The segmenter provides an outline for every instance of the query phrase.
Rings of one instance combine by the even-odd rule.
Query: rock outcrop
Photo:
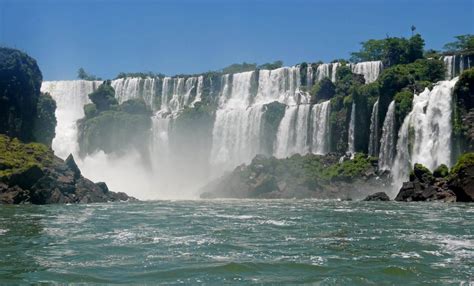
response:
[[[375,193],[366,197],[363,201],[389,201],[390,199],[388,195],[384,192],[379,192]]]
[[[377,174],[377,161],[358,153],[353,160],[349,160],[339,163],[340,155],[331,153],[324,156],[309,154],[303,156],[297,155],[284,159],[269,158],[259,155],[255,157],[249,165],[241,165],[232,172],[210,183],[201,190],[201,198],[307,198],[330,199],[363,199],[368,193],[373,193],[388,185],[385,175],[381,177]]]
[[[421,164],[415,164],[413,172],[410,175],[410,181],[404,183],[395,199],[397,201],[432,201],[455,202],[474,202],[474,153],[467,153],[460,157],[458,162],[451,170],[448,174],[445,166],[440,166],[433,174]]]
[[[124,193],[116,193],[109,191],[105,183],[95,183],[83,177],[71,154],[65,161],[55,156],[51,150],[44,145],[37,143],[24,144],[16,139],[12,139],[4,135],[0,135],[0,204],[41,204],[64,203],[86,203],[135,200]]]

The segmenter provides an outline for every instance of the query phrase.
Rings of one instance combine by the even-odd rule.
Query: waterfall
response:
[[[427,89],[413,98],[413,109],[405,119],[399,131],[397,146],[397,154],[392,168],[395,186],[399,186],[402,182],[408,178],[408,173],[415,163],[421,163],[432,171],[441,164],[445,164],[451,167],[451,136],[452,128],[451,123],[452,101],[452,91],[458,78],[448,81],[441,81],[436,84],[431,91]]]
[[[318,82],[322,80],[324,78],[331,78],[330,71],[330,64],[324,63],[322,64],[320,64],[317,68],[316,74],[316,78]]]
[[[336,75],[337,69],[340,65],[340,63],[334,63],[332,64],[331,73],[331,78],[332,82],[336,82]]]
[[[297,153],[302,154],[308,153],[310,148],[308,140],[309,120],[310,105],[298,105],[294,106],[289,106],[286,108],[284,116],[280,123],[277,133],[276,143],[274,149],[274,153],[277,158],[284,158]]]
[[[446,67],[446,78],[447,80],[452,79],[454,74],[455,74],[455,66],[454,62],[455,56],[446,56],[442,58]]]
[[[96,181],[106,181],[114,191],[125,191],[141,199],[169,197],[189,197],[189,188],[197,186],[213,176],[217,176],[243,163],[248,163],[258,154],[270,148],[263,137],[263,123],[264,105],[276,101],[286,105],[285,113],[278,127],[272,153],[278,157],[309,153],[324,154],[329,151],[329,125],[330,105],[329,101],[314,105],[310,105],[310,94],[301,87],[300,65],[269,70],[259,70],[218,76],[212,75],[143,78],[137,77],[129,77],[112,80],[111,85],[115,90],[116,99],[120,103],[133,99],[143,99],[146,105],[153,111],[150,135],[145,140],[149,140],[147,149],[138,151],[133,148],[123,154],[106,154],[101,151],[82,158],[76,156],[76,160],[84,175]],[[78,155],[79,149],[77,141],[78,133],[76,121],[84,116],[83,106],[89,102],[88,95],[100,85],[100,81],[59,81],[42,83],[42,91],[50,93],[57,103],[56,115],[57,119],[56,136],[53,141],[53,149],[58,156],[64,158],[71,154]],[[193,142],[194,138],[185,134],[176,135],[179,125],[177,119],[187,107],[192,107],[205,98],[217,104],[217,109],[210,119],[214,120],[206,125],[209,142],[203,141],[195,149],[196,154],[203,154],[198,160],[190,162],[186,152],[194,145],[179,144],[188,139]],[[318,79],[326,77],[334,81],[339,62],[319,65],[317,71],[309,65],[307,71],[307,87]],[[202,170],[192,174],[193,170]]]
[[[336,73],[337,69],[340,65],[340,63],[323,63],[318,66],[316,73],[316,79],[319,83],[323,78],[328,78],[332,80],[334,83],[336,80]]]
[[[306,84],[308,88],[308,90],[310,90],[313,84],[313,69],[311,65],[312,64],[308,64],[307,68],[306,79]]]
[[[202,100],[203,86],[203,82],[204,78],[203,76],[199,76],[198,78],[196,90],[196,95],[194,100],[191,105],[192,105],[193,108],[196,102],[200,102]]]
[[[392,101],[389,106],[383,123],[382,132],[382,137],[380,141],[380,151],[378,157],[379,157],[378,166],[380,170],[386,170],[390,169],[392,163],[393,163],[395,148],[394,143],[395,145],[395,101]]]
[[[354,103],[352,103],[351,114],[349,126],[348,135],[348,148],[347,152],[351,154],[352,156],[355,152],[355,122],[356,104]]]
[[[381,72],[383,68],[382,62],[380,61],[369,61],[367,62],[362,62],[354,64],[351,64],[351,68],[353,73],[360,74],[364,75],[364,76],[366,83],[371,83],[377,80],[377,79]]]
[[[370,132],[369,141],[369,145],[368,154],[371,156],[377,156],[378,152],[378,148],[379,140],[378,136],[379,124],[379,118],[378,114],[379,106],[379,101],[377,100],[373,106],[371,117]]]
[[[98,81],[92,81],[77,80],[73,81],[46,81],[42,83],[41,90],[43,92],[48,92],[56,102],[57,107],[55,113],[57,120],[57,125],[55,131],[56,135],[52,143],[52,147],[56,155],[64,159],[70,154],[77,156],[79,152],[78,140],[78,131],[76,121],[84,117],[84,113],[83,106],[90,102],[88,95],[94,91],[102,82]]]
[[[276,101],[289,105],[294,105],[300,103],[304,104],[309,103],[310,97],[308,93],[303,93],[300,89],[301,84],[299,67],[295,66],[296,67],[285,67],[272,70],[259,70],[259,77],[257,94],[255,98],[255,104],[264,104]]]
[[[315,154],[320,154],[322,155],[327,153],[329,149],[329,127],[330,105],[330,100],[329,100],[322,103],[314,105],[312,108],[311,118],[312,122],[312,139],[311,152]]]
[[[450,80],[459,75],[465,70],[471,68],[471,57],[473,56],[467,55],[468,56],[460,55],[454,55],[450,56],[446,56],[439,58],[442,59],[445,65],[446,69],[446,80]]]
[[[216,169],[221,171],[232,168],[242,163],[249,162],[260,150],[260,134],[262,114],[262,105],[251,106],[252,97],[251,92],[252,82],[254,78],[254,71],[241,73],[233,74],[231,82],[229,74],[222,76],[223,86],[219,101],[220,105],[216,113],[216,117],[212,133],[212,143],[210,163]]]

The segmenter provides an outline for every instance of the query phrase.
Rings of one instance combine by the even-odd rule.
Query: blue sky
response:
[[[426,41],[426,47],[439,49],[456,35],[474,33],[474,0],[367,0],[275,1],[177,0],[173,1],[129,0],[90,0],[86,1],[66,0],[0,0],[0,45],[18,48],[36,58],[46,80],[74,79],[78,68],[83,67],[89,72],[105,78],[113,78],[120,72],[154,71],[172,75],[182,73],[196,73],[219,69],[229,64],[243,61],[262,63],[280,60],[289,65],[305,61],[329,61],[336,58],[349,58],[349,52],[359,50],[359,42],[372,38],[382,38],[388,36],[410,36],[410,25],[415,25]]]

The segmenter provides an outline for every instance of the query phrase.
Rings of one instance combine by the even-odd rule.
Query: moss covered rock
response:
[[[13,139],[4,135],[0,135],[0,204],[23,204],[27,203],[36,204],[65,203],[85,203],[127,200],[133,199],[122,193],[118,193],[110,192],[104,183],[96,184],[83,177],[72,156],[69,156],[66,162],[59,158],[53,155],[52,150],[45,145],[38,143],[32,143],[26,144],[21,142],[17,139]]]

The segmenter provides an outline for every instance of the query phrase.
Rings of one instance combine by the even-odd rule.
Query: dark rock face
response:
[[[379,192],[375,193],[366,197],[363,201],[389,201],[390,199],[386,193],[384,192]]]
[[[413,181],[403,183],[403,185],[395,199],[397,201],[403,201],[407,202],[414,201],[433,201],[456,202],[456,195],[450,190],[440,187],[423,183],[416,179]]]
[[[81,172],[74,160],[74,159],[71,153],[65,161],[65,163],[69,168],[71,170],[74,172],[74,176],[75,178],[79,178],[81,176]]]
[[[474,202],[474,163],[464,160],[469,163],[456,164],[460,167],[454,167],[452,172],[448,175],[446,170],[439,171],[446,168],[444,167],[437,168],[435,176],[426,168],[419,164],[415,164],[414,170],[410,177],[410,181],[404,183],[399,193],[395,199],[397,201],[432,201],[455,202]]]
[[[466,166],[460,169],[457,173],[457,175],[452,177],[448,182],[448,188],[454,192],[457,198],[457,201],[464,202],[474,202],[474,165],[469,165],[471,166]]]
[[[64,161],[55,156],[52,164],[41,168],[35,165],[28,168],[24,171],[0,178],[0,204],[23,204],[27,203],[36,204],[69,203],[87,203],[136,200],[123,193],[116,193],[109,191],[107,185],[102,182],[96,184],[89,180],[83,177],[71,154],[66,161]]]

